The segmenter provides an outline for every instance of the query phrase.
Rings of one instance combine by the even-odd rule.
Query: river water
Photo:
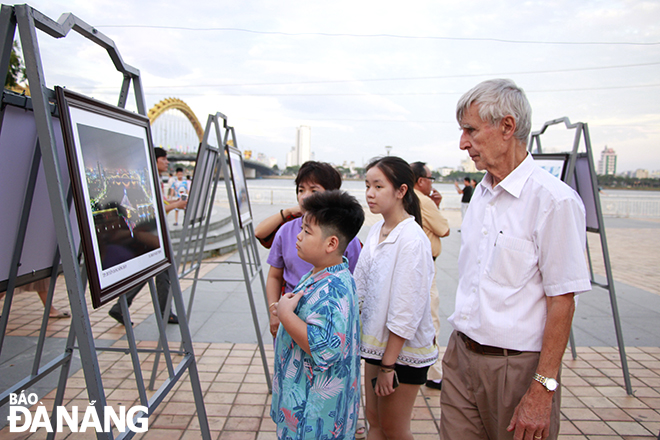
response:
[[[619,217],[647,218],[660,219],[660,191],[610,190],[603,190],[600,194],[601,205],[604,216]],[[248,181],[248,190],[251,203],[259,204],[292,205],[296,203],[295,184],[293,179],[254,179]],[[443,196],[441,209],[460,209],[460,197],[453,184],[443,183],[437,183],[433,185]],[[354,195],[366,207],[364,181],[343,181],[342,189]],[[226,200],[226,191],[221,190],[216,192],[218,200]]]

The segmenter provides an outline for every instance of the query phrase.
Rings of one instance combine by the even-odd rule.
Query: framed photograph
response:
[[[198,224],[205,220],[207,216],[211,213],[208,205],[211,187],[216,169],[217,158],[220,150],[207,144],[201,143],[197,153],[190,191],[189,200],[186,210],[186,216],[190,216],[190,224]]]
[[[559,179],[563,181],[565,176],[569,155],[565,153],[559,153],[557,154],[533,154],[534,162],[540,167]]]
[[[66,154],[80,230],[93,307],[97,308],[168,268],[171,263],[170,246],[166,229],[166,219],[161,197],[160,182],[153,152],[149,121],[147,117],[56,87],[56,92]]]
[[[244,169],[244,165],[242,156],[240,150],[230,145],[226,145],[225,149],[227,156],[231,173],[232,184],[234,192],[241,229],[251,220],[251,212]]]

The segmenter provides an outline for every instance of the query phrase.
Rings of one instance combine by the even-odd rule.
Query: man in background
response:
[[[464,188],[462,189],[459,187],[458,182],[455,181],[454,184],[459,194],[462,194],[461,203],[461,218],[464,219],[467,210],[473,193],[474,187],[471,182],[470,176],[465,176],[464,181]]]
[[[441,237],[449,236],[450,230],[447,219],[440,214],[439,207],[443,196],[432,187],[433,178],[429,169],[424,162],[415,162],[411,164],[415,179],[414,191],[419,199],[422,217],[422,226],[431,243],[432,253],[434,263],[441,252]],[[436,333],[436,341],[439,337],[440,327],[439,309],[440,304],[436,278],[438,273],[436,268],[430,291],[432,317]],[[435,389],[441,389],[442,382],[442,369],[440,359],[428,371],[426,386]]]

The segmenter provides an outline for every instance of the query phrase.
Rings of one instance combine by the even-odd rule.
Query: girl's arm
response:
[[[302,290],[296,294],[290,293],[285,293],[281,298],[277,306],[277,313],[281,323],[292,338],[307,354],[311,356],[311,351],[308,338],[307,329],[307,323],[298,317],[294,312],[297,305],[304,292]]]
[[[278,212],[265,219],[256,226],[255,231],[255,237],[258,239],[263,240],[268,238],[275,232],[278,227],[284,223],[288,217],[292,216],[296,217],[300,215],[301,211],[300,206],[296,204],[296,206],[284,209],[280,212]]]
[[[377,396],[387,396],[395,391],[393,386],[394,368],[385,368],[382,366],[393,366],[396,362],[398,356],[401,351],[406,340],[403,338],[390,331],[387,345],[381,361],[381,366],[378,373],[376,386],[373,388]]]

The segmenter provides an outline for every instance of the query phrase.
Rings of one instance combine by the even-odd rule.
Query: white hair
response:
[[[482,82],[463,95],[457,103],[456,114],[457,120],[460,124],[464,114],[472,104],[479,104],[478,115],[484,121],[489,121],[491,125],[498,124],[505,116],[512,115],[517,125],[513,136],[523,143],[527,144],[531,128],[531,120],[532,110],[524,91],[520,88],[510,79],[494,79]]]

